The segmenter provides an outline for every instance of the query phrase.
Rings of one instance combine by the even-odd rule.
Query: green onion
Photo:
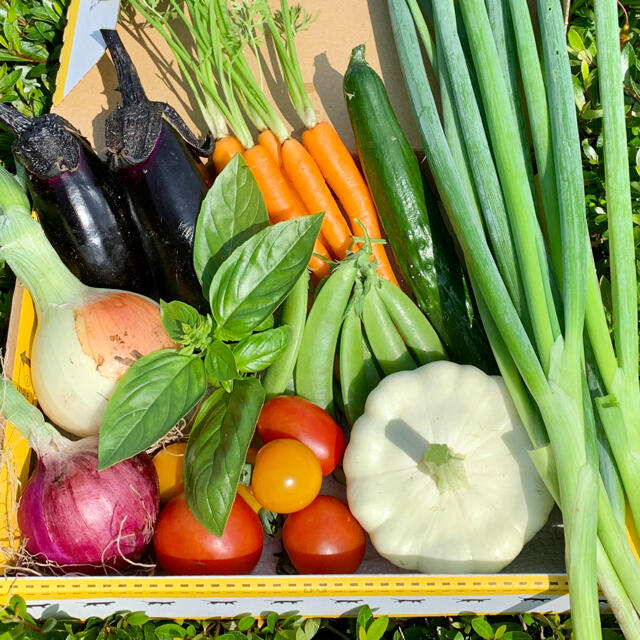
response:
[[[478,78],[497,168],[501,181],[505,202],[510,214],[511,229],[515,244],[531,323],[536,345],[544,370],[548,371],[552,346],[555,338],[545,290],[550,287],[545,264],[541,264],[535,239],[539,233],[533,197],[529,185],[525,160],[522,153],[513,154],[514,148],[520,148],[519,132],[493,38],[483,0],[461,0],[460,6],[470,43],[476,72]]]
[[[509,0],[512,20],[528,115],[530,124],[543,205],[543,218],[546,224],[550,252],[557,278],[562,278],[561,267],[560,227],[555,177],[555,167],[551,142],[551,133],[546,93],[535,37],[527,0]]]
[[[603,120],[605,175],[610,250],[614,340],[619,367],[612,381],[604,380],[611,396],[600,401],[601,416],[622,477],[636,525],[640,527],[640,496],[638,489],[640,478],[640,395],[638,389],[638,367],[637,292],[635,257],[624,109],[617,4],[614,0],[602,0],[596,3],[596,31],[598,47],[600,92],[603,110]],[[625,430],[621,429],[615,414],[622,414]]]
[[[517,64],[516,47],[513,30],[509,16],[509,11],[506,0],[485,0],[486,7],[500,63],[512,110],[517,122],[521,148],[521,153],[525,161],[525,166],[531,189],[534,191],[530,148],[527,135],[527,120],[524,112],[521,94],[519,73]]]
[[[529,61],[529,69],[521,71],[529,115],[536,103],[543,109],[532,118],[532,138],[541,173],[542,200],[547,227],[561,231],[553,246],[554,271],[561,279],[562,287],[555,287],[526,172],[529,151],[519,143],[521,130],[510,106],[511,94],[500,69],[499,54],[483,0],[459,0],[483,102],[477,110],[485,113],[501,191],[519,266],[517,277],[527,299],[527,315],[515,308],[482,227],[477,226],[473,198],[460,179],[462,165],[454,160],[438,114],[424,66],[412,17],[413,0],[389,0],[392,25],[403,71],[429,165],[452,226],[464,254],[483,321],[504,379],[536,448],[531,457],[563,510],[575,638],[600,638],[597,575],[624,627],[632,634],[638,626],[633,607],[640,609],[640,571],[621,524],[619,487],[606,442],[597,443],[598,416],[608,434],[616,429],[621,443],[634,405],[630,391],[622,396],[599,398],[598,379],[601,375],[610,394],[612,378],[621,379],[610,345],[593,340],[600,330],[599,291],[591,282],[592,257],[588,251],[580,148],[562,15],[556,0],[539,0],[544,66],[539,61],[528,10],[522,0],[509,0],[520,62]],[[477,113],[471,118],[473,102],[450,2],[432,6],[437,33],[435,55],[444,57],[450,74],[450,84],[462,131],[480,122]],[[584,317],[597,331],[589,333],[599,371],[593,368],[593,358],[588,358],[591,389],[585,376]],[[483,209],[488,205],[479,184],[488,177],[477,167],[472,167],[473,183]],[[616,506],[614,511],[598,471],[598,446],[603,453],[603,469]],[[530,337],[525,329],[528,314],[533,329]],[[594,412],[590,391],[596,396],[597,416]],[[637,398],[637,361],[634,388]],[[478,158],[467,149],[469,160]],[[546,89],[541,69],[546,69]]]
[[[628,166],[625,115],[622,87],[622,73],[620,49],[617,4],[615,0],[598,0],[595,7],[598,44],[599,83],[603,112],[604,153],[610,252],[613,307],[613,320],[615,343],[620,366],[625,376],[629,378],[633,386],[637,387],[638,377],[637,287],[629,173]]]
[[[434,22],[442,49],[442,56],[455,83],[455,91],[451,92],[457,108],[468,156],[474,159],[471,170],[477,186],[486,226],[501,274],[517,310],[521,318],[525,312],[523,294],[520,284],[514,246],[498,176],[495,167],[479,109],[469,74],[465,64],[464,53],[455,28],[455,12],[452,0],[442,0],[434,4]]]

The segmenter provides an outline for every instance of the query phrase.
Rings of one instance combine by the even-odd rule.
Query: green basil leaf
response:
[[[204,400],[199,409],[191,429],[185,456],[200,458],[203,450],[211,453],[210,460],[213,460],[213,454],[218,446],[220,439],[220,429],[226,410],[229,394],[219,388]],[[183,479],[185,487],[190,483],[190,465],[185,463],[183,467]]]
[[[217,326],[217,337],[229,340],[239,340],[249,335],[281,304],[306,268],[317,236],[320,230],[323,214],[319,213],[282,222],[260,231],[233,252],[216,273],[210,286],[210,301],[213,316]]]
[[[205,197],[196,224],[193,255],[195,269],[206,297],[214,274],[235,249],[256,233],[269,225],[269,221],[264,201],[251,171],[240,154],[236,154],[232,160],[219,175]]]
[[[181,342],[184,337],[185,325],[189,327],[195,327],[202,316],[195,308],[181,301],[176,301],[166,302],[162,300],[160,302],[162,324],[165,330],[170,337],[177,342]]]
[[[237,369],[242,372],[255,373],[263,370],[271,365],[285,351],[289,342],[290,330],[288,326],[282,326],[277,328],[254,334],[239,342],[233,349]]]
[[[171,349],[163,349],[151,353],[137,360],[127,371],[118,384],[108,404],[101,424],[99,438],[99,470],[103,469],[142,452],[163,436],[196,405],[206,390],[205,368],[200,357],[185,354]]]
[[[236,493],[240,475],[265,396],[261,383],[255,377],[237,380],[231,393],[220,396],[221,400],[209,409],[208,419],[204,419],[192,430],[185,454],[184,474],[186,498],[189,508],[201,524],[216,536],[222,536]]]
[[[232,380],[237,377],[238,371],[233,352],[226,344],[220,341],[214,341],[207,349],[205,357],[205,366],[206,374],[211,384],[215,384],[220,381],[225,381]]]
[[[164,327],[170,337],[184,346],[184,351],[191,353],[196,350],[201,352],[205,351],[213,340],[213,319],[211,315],[202,315],[196,309],[185,303],[178,301],[174,301],[167,303],[161,300],[161,316]]]
[[[270,329],[274,326],[275,322],[274,315],[270,314],[261,324],[256,327],[254,331],[261,332]]]

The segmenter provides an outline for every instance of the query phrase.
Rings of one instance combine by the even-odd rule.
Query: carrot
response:
[[[322,224],[322,235],[334,255],[342,260],[346,255],[352,239],[351,231],[326,183],[318,166],[307,150],[296,140],[289,138],[282,144],[282,155],[283,169],[309,212],[314,212],[324,211],[325,215]]]
[[[354,220],[359,219],[371,238],[382,238],[378,216],[366,182],[357,167],[350,153],[331,124],[327,122],[321,122],[303,132],[302,140],[305,147],[317,164],[326,181],[338,198],[349,218],[353,232],[359,236],[360,229]],[[373,243],[373,255],[378,261],[378,274],[394,283],[398,284],[384,246],[380,244]]]
[[[243,155],[257,182],[265,202],[271,224],[290,219],[307,215],[307,211],[299,205],[299,200],[268,151],[260,145],[256,145],[246,150]],[[313,256],[309,262],[309,266],[314,275],[319,278],[329,274],[329,266],[325,261]],[[314,245],[314,252],[329,258],[331,257],[319,237]]]
[[[305,206],[303,202],[282,165],[282,145],[278,137],[272,129],[264,129],[259,134],[257,139],[260,146],[264,148],[271,156],[276,164],[281,170],[285,179],[289,185],[297,202],[298,207],[305,210],[308,214],[312,212]]]
[[[228,135],[216,141],[212,158],[215,169],[217,173],[220,173],[237,153],[242,153],[245,149],[236,136]]]
[[[266,149],[271,155],[278,167],[282,167],[282,160],[281,145],[280,141],[274,132],[270,129],[265,129],[258,134],[257,140],[258,144]]]

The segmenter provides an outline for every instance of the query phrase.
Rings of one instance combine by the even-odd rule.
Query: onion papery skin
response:
[[[26,485],[18,508],[18,522],[27,551],[41,561],[56,563],[66,572],[73,571],[92,574],[111,569],[120,569],[140,559],[153,535],[159,507],[159,496],[157,475],[149,457],[142,454],[119,463],[98,473],[97,438],[92,438],[70,443],[59,451],[48,451],[40,457],[35,471]]]
[[[38,311],[38,321],[31,357],[33,386],[41,408],[50,420],[68,432],[81,437],[97,434],[105,409],[118,381],[133,362],[140,357],[158,349],[176,347],[163,328],[158,305],[150,299],[135,293],[103,289],[85,289],[82,296],[67,303],[48,305]]]

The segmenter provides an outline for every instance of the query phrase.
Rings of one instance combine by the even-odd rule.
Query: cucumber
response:
[[[349,65],[344,78],[344,93],[362,167],[389,242],[404,277],[411,287],[416,301],[438,334],[452,360],[475,365],[486,370],[496,368],[479,316],[474,317],[473,306],[468,299],[469,288],[463,267],[428,186],[425,182],[416,156],[398,122],[381,79],[364,59],[364,44],[353,49]]]

